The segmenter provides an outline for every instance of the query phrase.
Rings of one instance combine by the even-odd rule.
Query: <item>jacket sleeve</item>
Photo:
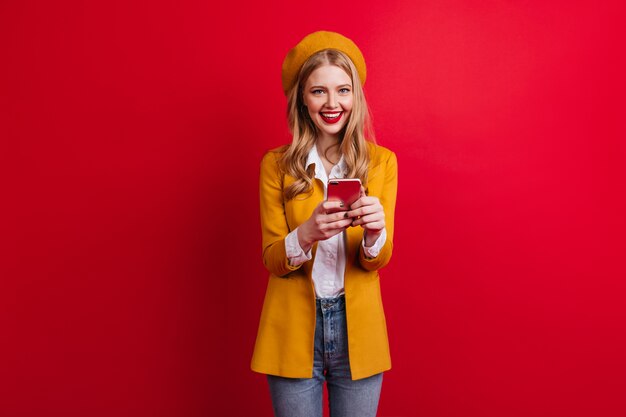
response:
[[[285,239],[290,231],[287,223],[284,206],[283,191],[283,178],[278,165],[278,154],[274,152],[268,152],[262,159],[260,173],[260,215],[262,234],[263,260],[265,266],[273,275],[283,276],[295,270],[299,269],[301,265],[290,266],[286,252]]]
[[[390,156],[385,163],[385,178],[382,192],[379,198],[385,214],[385,221],[387,236],[386,240],[377,257],[373,258],[367,258],[361,244],[359,251],[359,261],[361,266],[365,269],[369,271],[377,270],[387,265],[390,260],[393,249],[394,225],[394,219],[397,191],[398,178],[397,167],[397,158],[394,152],[390,152]]]

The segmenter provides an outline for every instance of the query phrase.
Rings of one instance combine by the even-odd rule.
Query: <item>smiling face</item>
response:
[[[342,69],[336,65],[325,64],[312,71],[305,84],[302,94],[304,104],[307,108],[309,116],[318,130],[318,135],[334,139],[339,139],[339,133],[348,122],[353,106],[353,91],[351,77]]]

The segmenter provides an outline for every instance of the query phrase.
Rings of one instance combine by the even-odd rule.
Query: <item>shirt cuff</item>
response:
[[[286,254],[288,259],[291,266],[297,266],[302,264],[307,261],[312,259],[311,249],[306,253],[304,252],[299,243],[297,233],[298,228],[296,228],[286,236],[285,240],[285,244]]]
[[[386,241],[387,234],[386,233],[386,229],[383,229],[381,234],[371,247],[365,247],[365,238],[363,238],[362,242],[363,250],[364,248],[364,253],[367,258],[373,258],[377,257],[380,252]]]

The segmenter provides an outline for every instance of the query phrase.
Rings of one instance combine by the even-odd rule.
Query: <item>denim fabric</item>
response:
[[[376,417],[383,376],[381,373],[359,380],[351,380],[348,352],[345,307],[345,299],[343,295],[335,298],[317,299],[313,378],[289,378],[267,375],[274,411],[276,417],[322,417],[323,385],[326,380],[331,417]]]

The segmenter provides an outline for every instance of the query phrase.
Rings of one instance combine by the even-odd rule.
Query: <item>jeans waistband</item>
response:
[[[326,311],[330,310],[335,311],[340,311],[345,309],[345,295],[341,295],[336,297],[330,298],[316,298],[316,305],[318,309],[320,308]]]

